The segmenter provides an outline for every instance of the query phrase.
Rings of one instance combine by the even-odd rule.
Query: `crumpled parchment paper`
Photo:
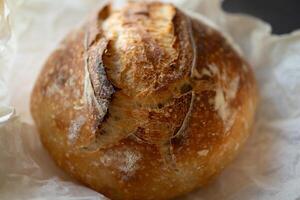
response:
[[[220,200],[260,199],[285,200],[300,199],[300,30],[286,35],[276,36],[270,34],[271,29],[269,25],[255,18],[243,15],[226,14],[220,9],[220,0],[177,0],[172,2],[194,17],[207,21],[215,27],[223,32],[232,40],[252,66],[256,75],[260,92],[260,101],[253,132],[239,156],[224,171],[216,180],[209,185],[178,199],[191,200]],[[29,97],[35,79],[43,63],[47,57],[67,32],[81,23],[86,17],[101,1],[95,0],[0,0],[0,200],[7,200],[102,200],[106,198],[100,194],[77,183],[57,168],[41,145],[29,113]]]

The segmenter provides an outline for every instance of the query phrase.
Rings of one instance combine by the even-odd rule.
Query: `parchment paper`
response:
[[[236,160],[211,184],[180,199],[191,200],[204,200],[276,199],[281,200],[300,199],[300,31],[280,36],[271,35],[269,25],[255,18],[243,15],[230,15],[221,11],[219,0],[175,0],[174,3],[193,16],[207,21],[228,36],[254,68],[260,91],[260,102],[252,134]],[[55,166],[41,145],[29,114],[29,96],[35,79],[43,63],[47,57],[67,32],[81,23],[86,17],[101,1],[95,0],[9,0],[5,2],[0,0],[0,146],[0,200],[83,200],[106,199],[102,195],[81,185],[70,178]]]

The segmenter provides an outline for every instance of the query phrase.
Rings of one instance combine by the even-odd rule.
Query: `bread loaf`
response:
[[[188,16],[171,4],[159,3],[129,3],[120,8],[107,5],[98,11],[90,20],[77,30],[73,30],[47,60],[36,82],[31,99],[31,111],[41,137],[42,142],[59,167],[87,186],[92,188],[112,199],[125,200],[169,199],[186,193],[205,184],[221,171],[234,157],[248,136],[255,112],[257,95],[254,77],[251,69],[247,63],[232,47],[221,34],[209,26]]]

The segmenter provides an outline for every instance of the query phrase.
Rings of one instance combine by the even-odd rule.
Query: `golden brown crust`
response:
[[[48,59],[38,79],[32,94],[31,105],[32,114],[40,133],[42,142],[58,165],[81,182],[113,199],[168,199],[188,192],[206,183],[222,169],[233,158],[248,136],[256,106],[256,89],[254,77],[247,63],[241,58],[218,32],[204,24],[187,16],[170,4],[156,3],[130,3],[120,10],[115,10],[109,5],[102,9],[80,29],[69,34],[59,48]]]

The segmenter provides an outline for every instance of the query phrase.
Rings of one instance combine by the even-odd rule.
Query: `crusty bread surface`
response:
[[[234,157],[248,137],[255,113],[257,94],[253,72],[247,63],[232,47],[221,34],[204,23],[191,18],[171,4],[157,3],[129,3],[118,9],[106,4],[90,20],[77,30],[73,30],[47,60],[36,82],[31,99],[31,111],[41,137],[42,142],[59,167],[84,184],[112,199],[125,200],[169,199],[189,192],[205,184],[221,171]]]

